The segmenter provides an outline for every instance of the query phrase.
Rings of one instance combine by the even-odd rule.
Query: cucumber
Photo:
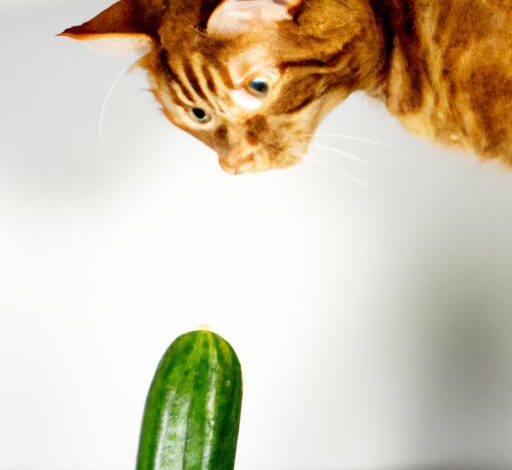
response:
[[[141,431],[136,470],[233,470],[234,466],[242,401],[242,375],[239,361],[233,348],[217,334],[201,330],[182,335],[172,343],[159,363],[147,397]]]

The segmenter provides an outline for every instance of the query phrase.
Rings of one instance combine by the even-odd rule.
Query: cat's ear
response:
[[[69,28],[58,35],[65,36],[81,40],[123,37],[131,37],[135,39],[151,39],[150,35],[145,26],[135,1],[131,0],[121,0],[116,3],[89,21],[81,25]]]
[[[275,23],[286,20],[291,20],[294,14],[301,6],[304,0],[224,0],[214,11],[208,22],[207,31],[209,34],[216,35],[228,36],[256,28],[263,23]]]

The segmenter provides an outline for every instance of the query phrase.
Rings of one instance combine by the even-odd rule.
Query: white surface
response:
[[[235,345],[245,369],[245,396],[237,469],[366,469],[461,466],[512,466],[512,288],[512,173],[495,164],[482,165],[470,156],[443,150],[408,135],[376,105],[356,96],[333,114],[319,132],[348,134],[392,144],[386,147],[321,136],[315,142],[354,153],[364,164],[318,147],[309,159],[333,170],[327,171],[309,162],[291,170],[239,177],[224,175],[209,150],[168,124],[160,114],[140,73],[121,77],[106,105],[100,142],[98,128],[105,95],[116,76],[130,65],[131,58],[97,55],[83,45],[52,37],[54,33],[97,12],[106,2],[61,2],[52,6],[9,8],[4,0],[0,7],[0,288],[0,470],[116,470],[133,468],[144,398],[158,359],[174,336],[206,322]],[[357,185],[352,176],[370,187]]]

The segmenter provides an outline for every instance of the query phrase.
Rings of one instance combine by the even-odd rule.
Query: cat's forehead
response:
[[[164,49],[160,51],[160,64],[171,87],[181,104],[192,106],[202,104],[215,108],[218,112],[235,114],[246,111],[257,111],[264,103],[263,97],[247,91],[247,84],[255,79],[265,82],[265,86],[271,87],[277,83],[280,77],[280,73],[277,64],[264,46],[260,45],[254,45],[243,50],[215,57],[208,51],[197,50],[179,54],[171,54]]]
[[[279,71],[275,60],[267,47],[261,44],[257,44],[225,58],[225,63],[228,71],[235,85],[243,83],[248,77],[263,73],[271,76],[275,80],[279,75]]]

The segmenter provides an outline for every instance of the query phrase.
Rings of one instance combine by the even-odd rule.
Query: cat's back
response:
[[[414,26],[418,38],[421,60],[423,100],[420,112],[404,116],[405,124],[417,130],[426,128],[426,134],[446,142],[473,148],[476,152],[485,157],[499,156],[512,163],[512,104],[512,0],[417,0],[414,4]]]

